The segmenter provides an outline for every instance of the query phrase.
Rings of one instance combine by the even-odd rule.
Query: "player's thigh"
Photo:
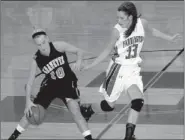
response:
[[[80,110],[79,103],[77,99],[67,98],[66,99],[66,104],[68,108],[72,115],[77,116],[75,115],[80,115]]]
[[[62,100],[65,100],[67,106],[69,110],[72,114],[74,116],[79,115],[77,116],[81,117],[80,106],[80,92],[77,86],[77,82],[75,81],[72,82],[72,87],[68,89],[68,90],[70,94]]]
[[[138,75],[134,76],[132,77],[134,78],[132,78],[128,81],[127,92],[131,100],[139,98],[144,98],[143,89],[143,84],[141,76],[136,76]]]
[[[52,92],[53,89],[52,86],[45,86],[47,87],[42,87],[38,93],[38,94],[34,100],[33,102],[36,104],[38,104],[42,106],[46,109],[48,108],[52,101],[55,97],[55,93]]]
[[[143,98],[144,97],[142,92],[141,91],[138,87],[138,85],[134,84],[130,86],[127,90],[129,96],[131,100],[139,98]]]
[[[114,108],[116,103],[116,101],[111,102],[107,101],[108,105],[112,108]]]
[[[111,59],[109,63],[109,64],[106,70],[106,77],[112,68],[114,63]]]
[[[119,75],[121,75],[121,65],[114,63],[113,63],[106,77],[99,90],[99,92],[103,93],[106,100],[110,102],[114,102],[115,101],[119,98],[122,88],[123,82],[123,78]]]
[[[64,103],[67,107],[68,105],[68,101],[70,101],[72,99],[76,101],[78,103],[80,103],[80,92],[77,86],[77,81],[72,81],[70,82],[66,85],[66,86],[59,90],[58,90],[59,92],[57,93],[57,97],[63,100]],[[64,91],[65,92],[60,92],[60,91]]]

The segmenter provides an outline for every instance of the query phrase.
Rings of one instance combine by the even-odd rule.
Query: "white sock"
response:
[[[81,134],[85,137],[89,135],[91,135],[91,131],[89,130],[86,131]]]
[[[22,132],[26,130],[18,124],[16,128],[21,134]]]

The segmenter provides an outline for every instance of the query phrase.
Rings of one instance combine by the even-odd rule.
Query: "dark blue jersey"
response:
[[[56,50],[52,42],[49,43],[50,47],[50,52],[49,56],[45,56],[41,54],[39,50],[36,52],[35,57],[36,62],[38,67],[39,67],[42,72],[43,73],[45,74],[47,79],[50,80],[58,81],[73,80],[71,81],[77,80],[77,78],[73,71],[71,69],[69,65],[69,63],[65,52],[60,52]]]

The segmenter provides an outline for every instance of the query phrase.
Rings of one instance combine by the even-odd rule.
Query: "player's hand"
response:
[[[176,34],[172,36],[171,41],[174,43],[179,43],[177,42],[182,41],[183,37],[182,39],[182,35],[178,34]]]
[[[37,106],[30,100],[32,99],[28,99],[26,102],[26,107],[24,113],[27,114],[25,115],[30,117],[32,114],[32,110],[30,109],[34,106],[35,107]]]
[[[77,62],[73,64],[72,69],[80,71],[78,70],[81,70],[82,63],[79,59],[79,61],[75,61]]]
[[[80,70],[84,71],[90,69],[92,67],[90,65],[86,65]]]

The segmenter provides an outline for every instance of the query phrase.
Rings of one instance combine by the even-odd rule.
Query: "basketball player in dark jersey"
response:
[[[17,127],[8,140],[15,140],[24,130],[28,128],[29,124],[30,124],[25,115],[32,115],[31,107],[38,104],[44,107],[46,110],[54,98],[58,98],[62,99],[72,114],[73,118],[82,134],[86,140],[92,140],[91,132],[90,131],[85,120],[81,114],[79,104],[79,91],[77,87],[77,77],[71,69],[68,62],[67,57],[65,52],[71,52],[77,54],[78,58],[74,67],[78,70],[80,69],[82,60],[83,51],[65,42],[50,42],[48,37],[45,31],[39,29],[39,30],[34,31],[32,37],[34,41],[38,47],[38,51],[36,52],[32,63],[31,68],[30,74],[28,82],[26,86],[26,105],[25,114],[21,120]],[[45,78],[43,80],[41,84],[40,90],[36,98],[32,102],[30,98],[31,94],[31,90],[36,73],[38,67],[41,71],[41,72],[45,74]]]

